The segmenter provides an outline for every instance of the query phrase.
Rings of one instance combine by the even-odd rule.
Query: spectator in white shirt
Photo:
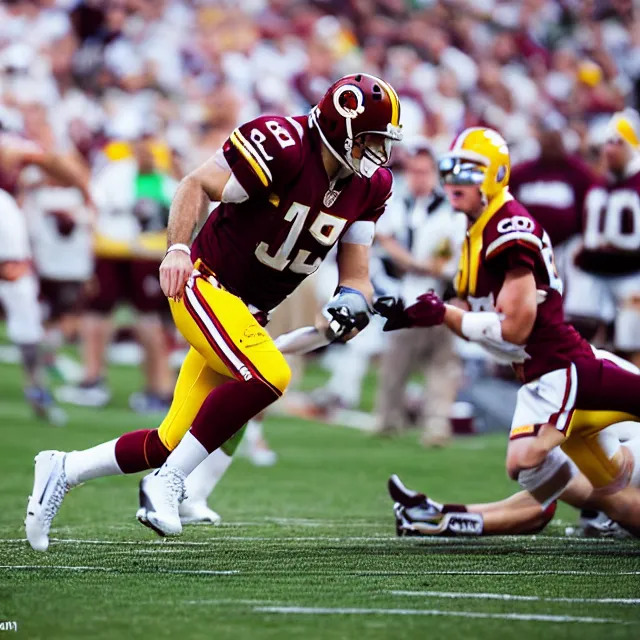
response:
[[[402,174],[388,208],[378,224],[376,238],[395,266],[403,273],[400,287],[401,295],[408,305],[419,295],[432,288],[441,296],[454,276],[457,262],[455,254],[463,239],[466,227],[464,220],[453,212],[439,189],[435,157],[428,146],[421,142],[410,149],[405,161]],[[426,446],[444,445],[450,437],[450,411],[455,399],[461,373],[461,366],[454,352],[451,336],[442,331],[429,329],[424,331],[398,331],[391,335],[381,365],[377,405],[377,428],[380,433],[393,432],[407,424],[407,409],[405,399],[406,386],[412,373],[420,370],[426,376],[421,419],[422,423],[422,443]]]

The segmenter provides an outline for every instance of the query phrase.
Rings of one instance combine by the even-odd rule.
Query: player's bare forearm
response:
[[[224,189],[231,175],[229,171],[219,166],[216,161],[214,156],[184,178],[178,187],[171,206],[167,234],[168,247],[174,244],[189,244],[194,230],[199,220],[205,220],[210,201],[222,201]]]
[[[464,337],[462,333],[462,318],[466,312],[458,307],[451,304],[445,304],[445,309],[444,324],[457,335],[461,337]]]
[[[345,243],[340,246],[338,257],[339,284],[360,291],[371,304],[374,291],[370,280],[369,271],[369,247],[364,245]]]
[[[177,244],[189,245],[198,220],[202,216],[202,211],[208,207],[209,199],[198,179],[190,175],[182,180],[175,194],[170,210],[167,232],[167,247]]]

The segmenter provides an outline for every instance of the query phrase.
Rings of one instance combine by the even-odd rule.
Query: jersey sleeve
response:
[[[344,243],[361,244],[368,246],[372,244],[375,236],[376,223],[386,210],[387,203],[392,193],[393,180],[391,171],[386,168],[381,168],[376,172],[371,180],[371,186],[369,196],[362,215],[350,225],[341,241]]]
[[[515,209],[503,216],[491,222],[486,228],[483,255],[485,261],[499,266],[500,270],[509,271],[519,267],[523,267],[535,272],[539,268],[544,266],[544,259],[542,255],[544,230],[524,209],[520,210]]]
[[[302,164],[302,126],[295,119],[278,116],[263,116],[237,127],[229,136],[222,148],[225,159],[236,179],[250,197],[267,194],[291,182],[300,171]]]
[[[543,233],[542,227],[523,209],[523,213],[516,211],[514,215],[505,215],[491,221],[486,228],[484,242],[483,256],[485,261],[491,261],[506,252],[510,253],[513,249],[517,248],[526,253],[540,254],[543,247],[542,237]]]

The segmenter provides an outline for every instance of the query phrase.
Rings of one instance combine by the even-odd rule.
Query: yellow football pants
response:
[[[620,422],[629,421],[639,422],[637,431],[640,435],[640,418],[621,412],[575,410],[567,432],[567,438],[561,446],[563,450],[573,461],[596,489],[604,489],[615,486],[619,482],[626,471],[620,464],[620,456],[611,457],[611,453],[607,451],[601,436],[601,432],[608,427]]]
[[[289,383],[291,372],[284,358],[267,332],[258,323],[242,300],[214,284],[202,275],[197,275],[188,281],[181,301],[170,300],[170,307],[177,328],[191,347],[179,373],[172,404],[168,413],[159,428],[160,441],[170,450],[174,449],[189,429],[194,419],[211,390],[231,379],[243,381],[258,379],[274,391],[274,399],[282,395]]]

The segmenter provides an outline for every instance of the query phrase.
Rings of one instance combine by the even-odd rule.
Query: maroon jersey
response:
[[[522,365],[514,365],[518,374],[525,383],[553,370],[565,368],[578,358],[594,358],[590,345],[564,319],[562,304],[562,283],[555,269],[552,247],[548,235],[537,221],[505,190],[469,229],[463,250],[456,282],[457,294],[469,303],[472,311],[495,311],[495,304],[508,272],[519,267],[530,269],[535,277],[539,300],[535,324],[525,347],[527,357]]]
[[[576,157],[566,156],[558,159],[538,159],[518,165],[512,171],[509,182],[510,191],[514,196],[540,224],[548,233],[553,246],[556,247],[582,231],[582,213],[586,194],[590,187],[600,182],[588,166]]]
[[[605,275],[630,274],[640,270],[640,170],[622,180],[605,185],[598,185],[589,190],[585,200],[584,211],[584,225],[583,248],[576,258],[576,264],[585,271]]]
[[[25,166],[23,163],[8,162],[5,151],[18,150],[16,151],[32,152],[39,151],[40,147],[34,143],[14,134],[4,132],[0,132],[0,189],[8,192],[11,196],[16,197],[19,185],[19,179],[21,172]]]
[[[365,236],[373,237],[374,223],[382,213],[391,191],[392,177],[389,169],[378,169],[370,180],[353,175],[331,186],[321,158],[322,143],[316,130],[309,127],[307,117],[286,118],[278,116],[264,116],[245,124],[234,131],[223,147],[224,156],[233,174],[250,197],[240,204],[223,203],[214,210],[194,241],[192,259],[200,258],[216,276],[222,285],[245,302],[265,311],[271,310],[296,289],[303,279],[315,271],[331,248],[347,234],[345,241],[359,241]]]

